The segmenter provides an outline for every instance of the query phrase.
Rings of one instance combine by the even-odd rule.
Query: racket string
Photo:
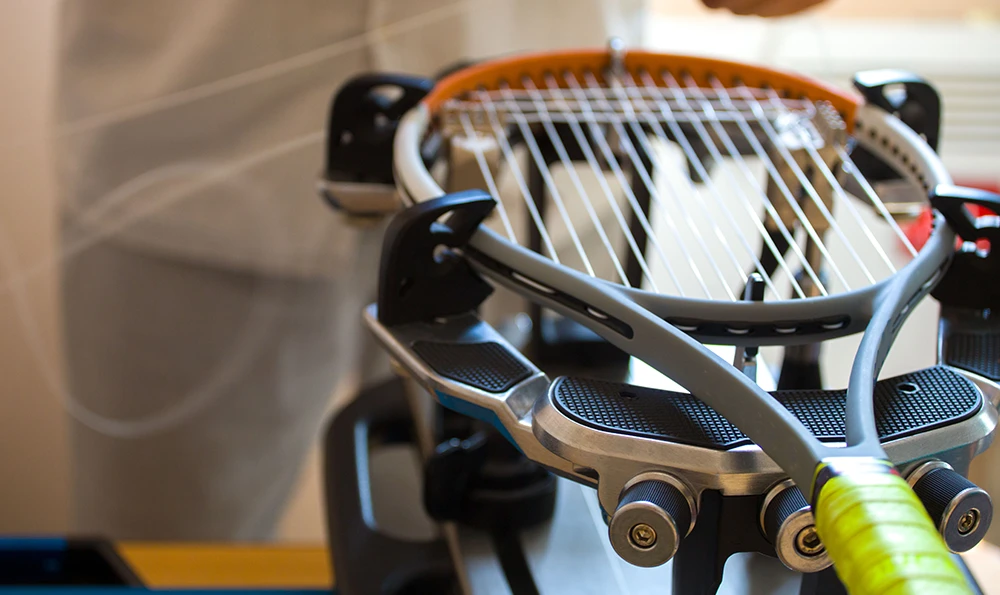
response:
[[[795,178],[803,192],[808,196],[812,203],[819,211],[829,228],[843,243],[845,247],[858,265],[870,284],[875,284],[875,279],[831,212],[825,200],[821,197],[810,179],[780,138],[772,123],[763,115],[760,103],[755,101],[750,104],[756,120],[768,137],[772,145],[782,158],[787,169]],[[812,238],[819,244],[817,248],[823,252],[829,263],[834,267],[839,279],[847,289],[851,288],[843,274],[819,238]],[[803,213],[801,208],[797,208],[796,213],[803,224],[808,223],[808,216]],[[797,203],[790,192],[785,197],[794,207]],[[780,185],[787,190],[787,184],[782,176]]]
[[[812,287],[821,295],[829,294],[817,271],[818,266],[814,266],[808,257],[809,251],[804,254],[793,237],[794,231],[789,229],[768,196],[760,187],[749,165],[728,130],[719,123],[710,119],[711,124],[733,162],[756,190],[753,194],[759,198],[769,221],[775,222],[776,228],[787,248],[783,249],[778,248],[766,224],[747,203],[754,224],[760,234],[764,244],[775,258],[775,268],[780,267],[788,277],[793,289],[798,297],[805,297],[810,292],[802,286],[784,255],[785,251],[790,248],[803,268],[803,272],[808,276]],[[747,141],[757,140],[753,130],[746,126],[739,127]],[[704,95],[698,90],[700,103],[705,104]],[[735,122],[741,125],[746,122]]]
[[[739,82],[729,88],[710,75],[704,87],[684,73],[659,72],[660,83],[648,71],[603,73],[582,69],[505,82],[489,91],[483,88],[447,102],[437,117],[444,134],[493,141],[497,144],[468,143],[487,190],[499,199],[498,213],[507,236],[516,243],[511,206],[502,201],[501,172],[514,179],[537,237],[530,245],[558,262],[561,250],[574,251],[587,275],[615,280],[626,286],[642,286],[688,297],[692,280],[707,299],[719,299],[719,286],[728,300],[740,299],[734,290],[753,269],[762,274],[769,295],[785,300],[774,273],[780,271],[785,290],[800,298],[833,293],[822,272],[831,272],[843,290],[852,290],[846,270],[856,271],[853,282],[877,283],[875,269],[897,270],[886,243],[878,236],[844,185],[853,178],[852,190],[873,208],[872,222],[883,220],[910,255],[917,253],[878,195],[850,159],[846,133],[837,117],[825,121],[827,105],[781,96],[773,88],[753,89]],[[676,148],[680,163],[659,148]],[[837,259],[829,242],[830,234],[837,239]],[[881,263],[872,270],[861,254]],[[587,190],[592,175],[599,190]],[[605,251],[613,270],[603,267]],[[849,237],[844,226],[860,229]],[[546,218],[546,202],[556,213]],[[798,227],[806,236],[796,241]]]
[[[776,205],[769,193],[758,186],[758,193],[769,217],[768,222],[773,221],[790,249],[795,253],[813,289],[821,295],[828,295],[829,291],[822,279],[819,269],[822,269],[822,259],[810,258],[810,252],[816,251],[829,262],[834,273],[845,287],[849,287],[843,275],[830,255],[824,241],[823,235],[814,225],[791,192],[769,152],[760,142],[747,119],[740,114],[735,123],[756,156],[764,166],[768,175],[767,182],[774,181],[786,203],[792,210],[797,219],[787,223],[781,213],[781,204]],[[805,252],[799,249],[794,237],[794,225],[802,226],[807,235]],[[669,73],[663,73],[664,80],[671,89],[681,88]],[[736,163],[745,162],[742,153],[734,147],[731,152]],[[760,222],[765,229],[761,232],[762,238],[771,238],[765,222]],[[776,258],[779,264],[785,261],[783,251],[777,250]],[[796,281],[802,291],[808,295],[812,293],[809,288],[804,288]],[[788,273],[793,281],[797,277],[789,269]],[[732,140],[727,132],[722,138]]]
[[[632,110],[633,117],[630,119],[631,135],[622,130],[619,135],[623,144],[627,146],[632,144],[631,137],[634,136],[643,147],[643,151],[651,158],[655,170],[662,172],[661,178],[670,189],[671,203],[680,211],[681,215],[719,280],[720,284],[729,299],[734,301],[738,298],[731,288],[729,280],[716,260],[701,231],[702,227],[697,223],[686,205],[688,201],[684,201],[684,193],[678,186],[676,180],[681,178],[687,181],[687,186],[691,194],[700,198],[702,193],[686,174],[675,175],[657,158],[655,149],[648,143],[647,133],[641,129]],[[740,277],[745,275],[742,264],[731,248],[725,234],[711,215],[702,208],[702,215],[712,228],[719,243],[729,257]],[[670,140],[663,128],[659,127],[657,134],[662,143],[669,146]],[[574,75],[566,74],[566,82],[573,88],[581,88]],[[592,89],[599,84],[591,72],[587,77],[588,88]],[[651,194],[659,195],[656,185],[651,178],[648,186]],[[688,260],[691,267],[697,273],[696,260],[688,252]],[[611,109],[610,104],[605,97],[599,95],[598,102]],[[667,205],[659,200],[658,210],[664,213],[668,212]],[[710,291],[705,287],[709,298],[713,297]],[[683,236],[675,229],[678,239]],[[620,95],[616,99],[622,106]],[[694,160],[701,163],[695,155]]]
[[[827,249],[821,233],[817,230],[792,194],[767,150],[761,143],[747,119],[741,116],[736,119],[735,123],[755,155],[765,167],[769,181],[773,181],[787,204],[796,216],[796,220],[787,224],[778,209],[781,205],[776,205],[767,192],[759,189],[758,193],[770,218],[776,225],[784,240],[796,254],[813,287],[822,295],[828,295],[829,291],[825,286],[817,269],[821,268],[822,262],[810,257],[812,252],[817,252],[830,263],[835,275],[847,286],[846,281]],[[793,238],[794,230],[788,227],[797,223],[804,229],[807,235],[805,254],[801,251]],[[734,150],[735,155],[739,156],[737,162],[744,161],[742,153],[738,150]],[[761,235],[771,236],[765,233]]]
[[[489,162],[480,143],[474,141],[470,144],[478,167],[484,182],[487,186],[487,191],[494,197],[500,197],[500,191],[490,167]],[[502,200],[496,200],[497,210],[509,240],[515,243],[518,242],[511,220]],[[480,135],[474,128],[468,113],[459,113],[459,119],[466,138],[477,139]]]
[[[643,153],[649,160],[648,166],[635,149],[630,135],[625,131],[620,122],[612,122],[612,126],[621,145],[628,156],[634,171],[640,177],[645,191],[649,193],[652,202],[656,204],[659,214],[671,229],[671,235],[684,256],[684,260],[695,277],[705,296],[711,299],[712,295],[698,267],[694,266],[695,260],[683,241],[682,236],[675,220],[664,206],[661,195],[650,173],[661,165],[655,158],[655,152],[647,143],[643,148]],[[603,134],[598,134],[596,121],[591,121],[590,125],[611,167],[621,169]],[[631,205],[636,216],[648,223],[648,216],[634,199]],[[684,214],[703,249],[707,250],[699,231],[685,211]],[[636,135],[635,122],[633,118],[630,122],[636,138],[645,141],[645,133],[639,129]],[[573,79],[567,81],[575,92],[584,92],[586,88],[582,87]],[[671,272],[670,259],[661,253],[659,255],[665,267]],[[725,283],[725,278],[713,258],[711,262],[713,268]],[[629,185],[625,195],[634,198],[633,189]],[[666,179],[672,182],[672,177],[666,175]],[[658,234],[653,233],[650,237],[656,238]]]
[[[545,131],[549,144],[556,153],[562,165],[575,189],[609,256],[619,278],[627,287],[631,285],[619,258],[598,215],[578,173],[559,134],[550,120],[542,118],[542,127]],[[598,168],[595,173],[605,196],[611,204],[617,206],[612,192],[606,183]],[[543,159],[537,166],[546,170],[543,175],[552,178],[547,161]],[[501,85],[501,93],[508,95],[510,91],[508,85]],[[642,263],[646,262],[636,246],[634,252]],[[631,238],[631,234],[625,225],[621,225],[627,238]],[[516,121],[520,115],[515,115]]]
[[[724,145],[729,156],[750,183],[756,190],[754,194],[758,197],[770,221],[774,221],[778,232],[787,247],[784,251],[778,248],[765,223],[746,202],[751,218],[762,238],[764,244],[775,258],[775,268],[779,267],[786,273],[794,291],[798,297],[806,297],[809,292],[801,284],[784,255],[785,250],[790,248],[802,266],[804,272],[811,282],[811,286],[821,295],[829,294],[816,269],[808,258],[809,250],[804,254],[793,237],[794,231],[789,229],[768,196],[761,188],[749,165],[728,130],[718,122],[708,118],[715,132]],[[743,120],[736,122],[748,144],[753,145],[757,140],[753,131]],[[704,95],[697,89],[699,101],[704,105]],[[717,151],[715,155],[716,160],[722,159]]]
[[[896,268],[880,243],[875,237],[870,227],[864,220],[857,208],[845,193],[841,183],[837,180],[833,170],[827,160],[823,158],[812,144],[804,142],[804,147],[810,158],[821,173],[837,199],[851,214],[861,231],[872,245],[876,252],[891,274],[896,274]],[[780,99],[773,90],[768,90],[768,101],[780,109]],[[839,153],[835,144],[832,148],[834,156],[839,160]],[[747,89],[741,85],[738,89],[742,95]],[[724,87],[719,86],[720,92],[728,95]],[[874,282],[873,278],[869,275],[870,280]]]
[[[782,250],[778,249],[756,211],[752,208],[749,200],[743,200],[743,205],[761,236],[764,244],[775,258],[776,264],[786,272],[794,290],[799,297],[805,297],[806,293],[796,278],[785,258]],[[729,133],[721,127],[716,132],[722,142],[729,141],[727,151],[748,180],[757,190],[756,194],[762,198],[764,206],[775,217],[777,212],[767,199],[767,195],[760,191],[759,184],[743,158],[742,153],[733,145]],[[696,132],[716,162],[723,163],[723,157],[705,128],[700,123],[696,126]],[[782,222],[781,226],[785,239],[801,259],[805,262],[792,236]],[[751,248],[751,253],[759,270],[764,276],[765,281],[769,280],[773,271],[767,271]],[[826,290],[811,267],[806,270],[811,273],[821,294],[825,295]],[[643,73],[644,85],[648,88],[654,82],[648,73]],[[684,100],[680,105],[689,113],[694,113],[694,109]],[[731,175],[726,178],[734,188],[740,188]],[[676,98],[680,86],[673,85],[672,92]],[[740,189],[740,194],[745,198],[747,194]],[[773,283],[769,286],[773,288]]]
[[[542,217],[538,210],[536,202],[521,171],[512,147],[502,127],[494,110],[488,108],[493,104],[488,104],[485,113],[494,138],[498,144],[508,169],[511,173],[522,197],[530,217],[539,234],[541,243],[555,263],[560,262],[557,250],[548,233]],[[502,202],[499,191],[495,196],[498,202]]]
[[[575,140],[608,202],[642,274],[649,282],[653,291],[659,291],[658,286],[643,252],[622,213],[614,194],[603,173],[603,169],[592,149],[582,128],[577,121],[570,119],[567,123]],[[604,150],[607,144],[601,131],[593,127],[590,133],[601,147],[606,163],[610,164],[617,182],[628,200],[631,187],[612,155]],[[533,98],[540,103],[539,109],[545,111],[544,101],[539,91],[529,79],[524,79],[523,84]],[[647,220],[643,217],[638,220],[648,238],[653,238],[654,249],[663,254]],[[552,142],[563,144],[550,122],[546,127]],[[683,295],[683,291],[672,270],[670,274],[678,291]],[[565,163],[566,169],[574,173],[573,163]],[[637,202],[633,194],[630,203],[635,207]],[[551,79],[546,79],[546,86],[552,85]],[[634,211],[641,214],[641,209]]]
[[[534,134],[526,122],[520,118],[517,112],[512,113],[515,124],[519,131],[534,165],[541,176],[546,189],[566,227],[572,243],[581,259],[587,273],[593,277],[597,276],[576,229],[572,222],[570,213],[554,180],[542,154]],[[488,114],[495,115],[497,111],[490,97],[484,97],[483,102],[487,108]],[[494,117],[490,122],[496,124],[494,134],[503,135],[503,130],[498,128],[499,121]],[[603,226],[595,225],[599,234],[603,235]],[[530,201],[535,202],[543,197],[531,196]]]

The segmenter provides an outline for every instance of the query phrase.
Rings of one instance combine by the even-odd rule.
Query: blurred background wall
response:
[[[5,0],[0,7],[0,155],[0,479],[0,532],[62,531],[67,527],[69,502],[66,427],[62,408],[52,388],[59,384],[58,349],[54,268],[45,265],[54,260],[54,184],[48,160],[49,108],[51,99],[57,0]],[[50,363],[40,366],[39,357]]]
[[[68,457],[63,410],[58,397],[59,376],[54,236],[55,188],[48,157],[50,143],[59,141],[49,123],[58,0],[2,0],[0,8],[0,186],[0,533],[64,531],[68,526]],[[973,176],[1000,176],[1000,33],[1000,0],[917,1],[913,0],[832,0],[828,6],[800,20],[768,22],[735,19],[705,10],[694,0],[650,0],[654,18],[650,19],[651,47],[735,55],[751,60],[770,61],[809,70],[843,84],[851,69],[876,65],[925,69],[929,77],[942,76],[946,106],[957,106],[946,118],[945,143],[949,165]],[[320,540],[323,533],[317,459],[315,455],[285,519],[282,534],[285,539]],[[962,76],[948,78],[956,70]]]

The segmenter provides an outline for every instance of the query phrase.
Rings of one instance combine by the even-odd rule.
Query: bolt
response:
[[[967,535],[973,532],[978,527],[980,518],[980,513],[978,509],[972,508],[960,517],[957,526],[958,533],[962,535]]]
[[[813,525],[804,528],[797,534],[795,545],[798,552],[804,556],[809,557],[813,557],[822,553],[825,549]]]
[[[638,523],[631,528],[629,535],[630,540],[633,545],[641,549],[650,549],[656,544],[657,538],[656,532],[650,525],[643,523]]]

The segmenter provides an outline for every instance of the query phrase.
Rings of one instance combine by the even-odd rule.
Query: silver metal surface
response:
[[[664,564],[674,556],[682,539],[688,535],[695,525],[697,516],[697,500],[691,488],[679,478],[668,474],[654,472],[641,474],[628,481],[622,491],[622,499],[630,489],[643,482],[658,482],[677,490],[684,498],[691,521],[685,526],[679,526],[677,519],[664,503],[645,499],[619,504],[611,518],[608,528],[609,539],[616,552],[626,561],[639,567],[654,567]],[[649,535],[641,535],[648,543],[638,543],[637,532],[645,532]]]
[[[673,560],[655,568],[640,568],[621,560],[610,546],[605,525],[593,490],[560,479],[554,517],[548,525],[523,533],[521,541],[532,577],[541,595],[672,595]],[[776,559],[754,554],[740,554],[732,557],[726,565],[724,579],[718,595],[797,595],[802,576],[787,569]],[[459,540],[464,569],[469,577],[470,590],[467,595],[514,595],[504,577],[490,538],[481,532],[463,528]]]
[[[621,489],[638,474],[649,471],[660,471],[682,477],[699,493],[706,489],[718,490],[727,495],[762,495],[769,487],[788,476],[758,446],[751,445],[723,451],[603,431],[576,423],[565,416],[548,397],[536,405],[534,416],[534,432],[540,443],[559,457],[572,461],[579,466],[594,469],[600,478],[598,492],[602,505],[609,514],[616,509]],[[997,423],[997,411],[991,404],[985,401],[979,412],[966,420],[917,435],[905,437],[882,444],[886,454],[896,464],[902,466],[911,461],[936,457],[966,470],[971,459],[986,449],[992,439]]]
[[[364,316],[366,323],[394,360],[407,371],[409,376],[429,391],[440,401],[451,396],[474,408],[484,416],[492,415],[500,427],[527,457],[558,474],[586,484],[593,484],[594,480],[575,471],[573,464],[554,455],[539,444],[531,432],[533,404],[547,393],[549,379],[517,351],[495,330],[472,314],[456,317],[436,323],[403,325],[389,329],[378,322],[376,305],[367,307]],[[440,376],[412,351],[411,345],[420,339],[473,342],[494,342],[506,347],[508,353],[531,371],[530,376],[502,394],[489,393]]]
[[[322,178],[317,183],[317,191],[322,196],[333,206],[352,218],[359,220],[373,219],[377,220],[400,210],[403,205],[395,186],[391,185],[333,181]]]
[[[937,528],[952,552],[964,552],[974,547],[985,534],[992,517],[992,500],[988,493],[977,486],[964,489],[954,496],[943,512]],[[962,527],[965,515],[974,515],[974,522],[967,528]],[[951,530],[954,523],[954,532]]]
[[[412,324],[389,329],[378,323],[375,306],[366,310],[366,321],[392,357],[407,371],[408,375],[436,395],[451,395],[494,415],[525,454],[560,475],[590,486],[597,485],[600,502],[609,515],[616,509],[622,489],[636,477],[646,472],[659,471],[679,476],[698,494],[705,489],[717,489],[728,495],[748,495],[761,494],[788,475],[755,445],[722,451],[598,430],[572,421],[555,407],[549,393],[549,379],[509,344],[497,331],[471,314],[432,324]],[[496,342],[507,347],[510,354],[532,371],[531,376],[501,395],[487,393],[440,376],[412,352],[411,345],[421,339],[474,342]],[[883,445],[888,457],[899,466],[936,457],[964,473],[972,459],[986,448],[992,441],[998,417],[996,408],[985,399],[979,412],[966,420],[916,435],[894,440]]]
[[[944,469],[953,470],[952,466],[943,461],[935,459],[923,462],[918,464],[905,472],[906,481],[912,489],[928,472],[938,469]]]
[[[812,555],[803,552],[800,543],[800,538],[804,531],[815,530],[815,522],[810,506],[804,505],[784,519],[779,526],[775,535],[768,535],[774,546],[778,557],[785,566],[794,571],[808,573],[817,572],[829,567],[832,563],[825,549]],[[786,490],[798,490],[793,481],[789,479],[781,482],[771,488],[766,494],[760,509],[759,524],[762,531],[766,534],[765,519],[768,509],[774,498]]]

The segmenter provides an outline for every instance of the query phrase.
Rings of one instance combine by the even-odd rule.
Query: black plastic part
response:
[[[539,595],[539,591],[532,575],[530,566],[518,532],[493,532],[493,547],[511,592],[517,595]]]
[[[465,260],[447,249],[464,246],[480,224],[495,206],[495,200],[486,192],[471,190],[447,195],[409,207],[394,216],[386,231],[381,257],[378,302],[378,320],[388,326],[436,319],[475,310],[490,294],[493,289],[474,272]],[[438,220],[447,215],[444,224]]]
[[[476,343],[462,343],[418,341],[411,346],[414,352],[440,375],[490,393],[503,393],[531,375],[531,371],[502,345],[494,342]]]
[[[942,536],[952,551],[957,552],[967,551],[979,543],[985,536],[991,523],[993,510],[990,498],[973,483],[954,470],[943,468],[931,470],[921,477],[912,488],[924,505],[935,526],[940,529],[943,520],[945,524]],[[969,532],[961,533],[958,526],[962,515],[974,511],[977,524]]]
[[[13,539],[0,539],[0,589],[6,586],[26,587],[31,586],[87,586],[91,587],[106,586],[142,587],[143,583],[129,565],[117,552],[111,542],[103,539],[88,539],[17,538]]]
[[[693,512],[688,501],[678,488],[664,481],[654,480],[645,480],[629,487],[622,495],[618,503],[619,508],[631,503],[645,501],[654,504],[669,514],[674,520],[680,537],[678,544],[682,542],[691,527],[691,523]]]
[[[1000,195],[981,189],[950,185],[939,185],[931,190],[929,198],[932,206],[943,214],[949,224],[964,241],[974,241],[982,239],[992,239],[997,237],[997,225],[986,218],[977,221],[966,208],[967,203],[987,208],[995,214],[1000,214]]]
[[[429,515],[436,520],[452,520],[458,510],[462,508],[472,474],[482,467],[486,457],[486,434],[477,433],[466,439],[452,438],[438,445],[433,456],[429,459],[425,467],[424,494],[424,504]]]
[[[636,244],[638,254],[645,255],[648,239],[645,226],[639,215],[639,211],[648,225],[651,205],[651,192],[649,186],[643,182],[643,175],[650,180],[654,180],[654,170],[652,160],[643,147],[634,131],[629,127],[629,139],[639,158],[638,163],[632,159],[628,160],[627,166],[629,185],[639,209],[629,209],[629,231]],[[626,261],[626,275],[632,287],[642,287],[643,274],[638,257],[632,250],[625,249]]]
[[[848,595],[847,590],[837,576],[835,568],[831,566],[817,573],[804,574],[800,590],[800,595]]]
[[[814,389],[822,386],[822,377],[820,361],[804,361],[792,358],[786,355],[781,368],[777,385],[778,390],[805,390]]]
[[[725,450],[752,444],[743,432],[697,398],[689,394],[588,379],[561,377],[554,381],[550,391],[554,405],[565,415],[576,422],[599,430],[720,450]],[[888,441],[958,422],[977,413],[982,405],[981,393],[968,379],[942,365],[880,381],[875,386],[876,423],[881,441]],[[840,442],[844,440],[845,390],[802,390],[798,391],[777,391],[770,393],[795,415],[821,441]]]
[[[399,121],[405,113],[414,107],[434,87],[434,81],[422,77],[394,74],[364,74],[351,79],[340,88],[333,99],[329,118],[325,174],[328,180],[393,184],[392,145]]]
[[[941,112],[941,100],[936,90],[927,81],[912,73],[899,70],[873,70],[856,73],[854,80],[854,86],[864,97],[867,103],[877,106],[896,116],[917,133],[923,136],[932,149],[936,150],[940,134]],[[872,182],[899,178],[899,174],[864,148],[856,147],[852,154],[852,160],[866,179]],[[897,89],[902,92],[895,93]]]
[[[990,245],[988,250],[981,250],[968,243],[956,254],[941,280],[931,293],[945,306],[975,309],[1000,309],[1000,217],[986,216],[975,219],[966,208],[966,204],[975,204],[1000,214],[1000,195],[976,189],[946,185],[941,185],[931,190],[930,200],[933,207],[942,213],[948,223],[965,242],[988,241]]]
[[[328,426],[324,443],[324,481],[328,536],[337,590],[342,595],[403,595],[409,593],[427,593],[458,594],[459,587],[447,546],[443,539],[426,542],[407,541],[384,534],[368,524],[366,515],[368,491],[361,488],[367,483],[369,449],[376,443],[413,442],[413,421],[402,380],[394,378],[380,385],[365,390],[349,405],[337,413]]]
[[[758,527],[759,498],[755,496],[723,496],[719,491],[707,490],[702,493],[696,526],[681,545],[673,560],[672,593],[691,595],[715,595],[722,581],[724,565],[731,555],[743,552],[755,552],[774,557],[776,552]]]
[[[776,540],[781,526],[789,516],[808,505],[800,490],[794,486],[789,486],[773,497],[764,511],[763,522],[763,529],[768,540],[773,544]]]
[[[495,430],[485,428],[465,440],[451,439],[441,444],[427,463],[425,470],[425,507],[432,518],[441,521],[454,521],[464,525],[495,532],[509,532],[534,527],[551,519],[555,509],[557,481],[553,475],[537,464],[529,460]]]
[[[984,310],[966,309],[942,306],[940,315],[939,332],[941,353],[940,358],[941,363],[979,375],[996,382],[1000,382],[1000,312],[988,309]]]
[[[766,287],[763,276],[758,272],[753,272],[748,277],[744,290],[742,298],[744,301],[763,302]],[[760,350],[756,345],[751,347],[746,347],[744,351],[747,357],[755,358]]]
[[[533,333],[533,339],[524,349],[525,355],[549,372],[554,373],[569,369],[606,369],[609,376],[622,378],[626,376],[629,357],[627,353],[608,342],[588,328],[570,319],[556,315],[542,315],[539,307],[538,312],[538,326],[532,321],[532,329],[537,329],[538,333]]]
[[[941,113],[941,101],[938,93],[930,83],[921,77],[911,72],[892,69],[861,71],[854,76],[854,86],[863,96],[868,104],[875,105],[895,115],[917,133],[923,135],[931,149],[937,149],[940,131]],[[901,87],[902,94],[890,93],[894,87]]]

